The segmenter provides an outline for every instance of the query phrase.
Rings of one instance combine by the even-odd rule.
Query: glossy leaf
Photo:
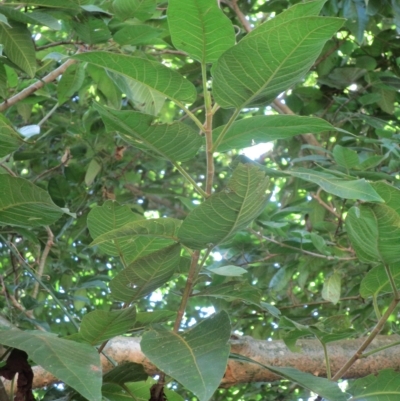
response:
[[[196,97],[195,86],[178,73],[155,61],[140,57],[104,52],[92,52],[73,56],[74,59],[90,63],[108,70],[122,75],[142,83],[150,89],[154,90],[174,101],[192,103]]]
[[[21,137],[18,133],[12,126],[11,124],[4,116],[0,115],[0,158],[4,157],[13,152],[21,145],[22,145],[23,141]]]
[[[170,0],[168,3],[168,9],[167,16],[172,42],[176,48],[189,54],[190,56],[204,64],[214,62],[228,49],[235,44],[235,35],[232,23],[224,14],[220,8],[217,2],[206,0]]]
[[[173,332],[162,328],[158,329],[153,329],[143,335],[141,343],[141,348],[150,361],[163,371],[178,381],[191,391],[202,401],[208,401],[218,387],[225,372],[230,348],[228,343],[231,329],[229,318],[226,312],[222,311],[205,320],[182,334]]]
[[[268,104],[279,94],[289,88],[301,79],[311,67],[320,53],[325,43],[343,24],[342,19],[312,16],[303,16],[302,9],[304,4],[299,4],[291,8],[296,10],[283,12],[257,28],[237,45],[226,51],[212,68],[213,82],[213,92],[216,102],[222,107],[228,108],[233,107],[240,109],[248,105]],[[322,6],[322,2],[316,2]]]
[[[380,262],[386,264],[390,264],[400,261],[400,248],[393,245],[398,243],[400,239],[400,216],[391,208],[384,204],[360,204],[362,205],[352,207],[348,212],[346,219],[346,228],[351,242],[359,259],[364,262]]]
[[[96,310],[89,313],[83,317],[80,329],[80,334],[83,339],[92,345],[100,344],[102,342],[118,335],[125,334],[128,330],[134,326],[136,317],[136,307],[133,306],[125,309],[110,311]]]
[[[179,266],[180,252],[181,248],[179,244],[176,244],[158,251],[136,260],[116,276],[110,283],[110,289],[114,298],[127,303],[131,303],[138,299],[145,297],[168,281]]]
[[[202,139],[200,135],[187,125],[181,122],[177,122],[170,124],[152,124],[153,120],[153,116],[133,111],[115,111],[110,109],[106,109],[96,104],[95,109],[99,111],[108,131],[118,131],[123,139],[136,147],[154,152],[166,159],[174,161],[184,161],[192,159],[195,156],[202,144]]]
[[[234,123],[227,132],[222,141],[216,150],[221,152],[233,149],[242,149],[258,143],[268,142],[280,139],[290,138],[296,135],[311,133],[319,133],[334,130],[336,129],[326,121],[318,118],[290,115],[272,115],[268,116],[257,116],[240,120]],[[221,126],[212,131],[215,141],[225,126]]]
[[[372,296],[376,296],[382,294],[390,293],[393,291],[387,274],[384,265],[379,265],[372,268],[365,276],[362,280],[360,286],[360,294],[363,298],[367,298]],[[397,288],[400,288],[400,263],[395,263],[390,265],[390,270],[395,283]]]
[[[227,187],[220,192],[212,195],[204,202],[190,213],[183,222],[178,232],[178,237],[183,244],[191,248],[199,249],[217,245],[226,241],[230,238],[238,231],[246,227],[255,218],[259,215],[264,208],[268,197],[266,193],[269,180],[265,177],[265,173],[261,171],[255,166],[248,164],[239,164],[233,173],[232,177],[228,183]]]
[[[5,174],[0,174],[0,224],[25,227],[35,227],[49,225],[53,223],[61,217],[64,211],[53,203],[48,193],[25,179],[15,177]]]
[[[6,330],[0,332],[0,344],[20,349],[26,352],[33,361],[77,391],[83,396],[90,401],[97,401],[102,398],[100,390],[102,378],[102,369],[98,352],[89,345],[59,338],[53,334],[41,331],[30,331]]]

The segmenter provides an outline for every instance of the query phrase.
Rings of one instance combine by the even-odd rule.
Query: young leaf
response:
[[[64,211],[54,204],[47,192],[24,179],[15,177],[5,174],[0,174],[0,224],[27,227],[35,227],[49,225],[53,223],[60,218]]]
[[[0,158],[6,156],[16,150],[19,146],[23,144],[23,140],[16,130],[13,128],[11,124],[4,116],[0,115]]]
[[[134,326],[136,317],[136,307],[133,306],[125,309],[111,311],[97,310],[90,312],[83,317],[79,333],[83,339],[92,345],[98,344],[115,336],[125,334],[128,330]]]
[[[327,278],[325,279],[322,291],[322,298],[335,304],[339,301],[341,292],[341,276],[340,274],[335,272]]]
[[[83,396],[90,401],[97,401],[101,399],[101,394],[102,368],[98,352],[92,347],[87,344],[79,343],[59,338],[55,335],[47,332],[39,331],[0,330],[0,344],[20,349],[26,352],[35,363],[41,366],[62,381],[73,388]]]
[[[231,327],[228,315],[225,310],[205,320],[183,333],[175,333],[162,328],[150,330],[142,336],[141,347],[146,356],[160,369],[178,381],[197,396],[200,401],[208,401],[218,387],[225,372],[230,348],[228,341],[230,336]]]
[[[210,246],[214,246],[228,240],[238,231],[246,227],[255,218],[259,215],[265,206],[268,196],[266,193],[269,181],[265,176],[264,172],[260,170],[255,166],[248,164],[239,164],[235,170],[226,188],[220,192],[210,196],[208,199],[190,213],[183,222],[178,232],[178,237],[183,244],[194,249],[200,249]]]
[[[228,108],[233,107],[240,109],[250,105],[268,104],[279,94],[289,88],[301,79],[311,67],[319,55],[325,43],[343,24],[343,19],[312,16],[303,17],[301,12],[304,4],[299,4],[295,6],[298,12],[286,11],[278,15],[255,30],[237,45],[226,51],[212,68],[213,82],[213,93],[216,101],[221,107]]]
[[[372,262],[380,262],[384,264],[390,264],[400,261],[400,247],[393,246],[399,242],[400,236],[400,216],[391,208],[384,204],[362,204],[358,206],[353,206],[348,212],[346,220],[346,228],[351,242],[360,260],[367,263]]]
[[[127,303],[131,303],[138,299],[143,298],[168,281],[178,267],[179,263],[181,246],[178,243],[158,251],[136,260],[129,266],[119,273],[110,283],[110,287],[113,297],[119,300]]]
[[[216,1],[202,0],[169,0],[167,16],[172,42],[177,49],[187,52],[190,56],[204,64],[215,62],[221,55],[225,51],[235,44],[235,35],[232,23],[223,13]]]
[[[175,101],[187,103],[192,103],[196,98],[197,93],[194,85],[178,73],[155,61],[144,58],[113,53],[103,52],[92,52],[73,56],[74,59],[90,63],[127,77],[142,83],[148,87]]]

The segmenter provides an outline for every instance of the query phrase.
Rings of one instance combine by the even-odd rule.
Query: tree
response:
[[[39,399],[79,399],[190,400],[298,400],[316,394],[328,400],[395,399],[399,392],[397,366],[397,344],[400,271],[400,205],[397,121],[400,79],[398,38],[400,9],[393,1],[271,1],[151,0],[52,0],[6,1],[0,3],[0,41],[3,53],[0,59],[0,168],[0,253],[2,304],[0,343],[5,347],[0,375],[9,380],[19,371],[15,399],[31,399],[32,384]]]

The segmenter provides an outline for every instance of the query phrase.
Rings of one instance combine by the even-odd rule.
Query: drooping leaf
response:
[[[2,115],[0,115],[0,158],[6,156],[16,150],[21,144],[22,146],[23,141],[21,137],[18,133],[12,126],[10,122]]]
[[[360,260],[364,262],[380,262],[384,264],[390,264],[400,261],[400,247],[394,246],[400,239],[400,216],[390,207],[384,204],[366,204],[368,203],[357,206],[353,206],[348,212],[346,219],[346,228],[351,242]]]
[[[144,257],[137,259],[131,264],[117,275],[110,283],[110,287],[113,297],[123,302],[130,303],[138,299],[143,298],[168,281],[179,266],[180,252],[181,248],[179,244],[175,244],[150,254]]]
[[[80,89],[84,80],[85,76],[85,70],[83,64],[73,64],[64,72],[57,86],[58,101],[61,106],[64,103]]]
[[[73,388],[90,401],[98,401],[101,397],[102,366],[101,366],[99,354],[96,350],[87,344],[79,343],[59,338],[55,335],[47,332],[39,331],[4,330],[6,331],[0,331],[0,342],[1,344],[20,349],[28,353],[29,357],[36,363],[65,383]]]
[[[212,195],[204,202],[190,213],[183,222],[178,232],[178,237],[183,244],[194,249],[199,249],[219,244],[229,239],[238,231],[244,228],[255,218],[259,215],[265,206],[268,197],[266,191],[269,182],[265,175],[266,174],[255,166],[248,164],[239,164],[233,173],[232,177],[228,183],[227,187],[220,192]]]
[[[335,304],[339,301],[341,293],[341,275],[336,272],[331,275],[325,279],[322,291],[322,298]]]
[[[4,51],[9,59],[23,71],[28,74],[31,78],[34,77],[36,69],[36,61],[35,50],[30,31],[28,29],[23,23],[13,22],[11,27],[0,23],[0,43],[4,46]]]
[[[392,292],[393,290],[384,266],[383,265],[379,265],[372,268],[365,276],[362,280],[360,286],[360,295],[364,298]],[[389,268],[397,288],[400,288],[400,263],[391,264]]]
[[[324,191],[346,199],[358,199],[366,202],[371,201],[382,202],[383,200],[369,183],[363,179],[355,180],[348,180],[340,178],[328,173],[303,168],[299,168],[294,170],[286,170],[285,174],[300,178],[306,181],[312,182],[320,186]]]
[[[143,335],[141,343],[141,347],[146,356],[159,368],[182,384],[196,395],[200,401],[208,401],[219,385],[226,368],[230,347],[228,343],[231,329],[229,318],[226,312],[222,311],[205,320],[182,334],[173,332],[162,328],[158,329],[153,329]]]
[[[85,178],[85,184],[90,187],[93,183],[96,177],[100,172],[102,167],[96,159],[92,159],[90,162],[86,171]]]
[[[212,68],[213,82],[213,92],[216,102],[222,107],[228,108],[233,107],[240,109],[248,105],[268,104],[279,94],[289,88],[303,77],[313,64],[320,53],[325,43],[343,24],[342,19],[313,16],[304,16],[303,9],[306,8],[308,13],[309,6],[298,4],[293,7],[294,11],[285,11],[258,27],[237,45],[226,51]],[[316,5],[321,6],[322,2],[318,1]]]
[[[235,44],[235,35],[232,23],[224,14],[219,7],[217,2],[206,0],[186,0],[183,2],[179,0],[170,0],[168,3],[168,21],[172,42],[177,49],[187,52],[190,56],[204,64],[216,62],[221,54]]]
[[[51,15],[44,12],[36,11],[31,12],[27,13],[21,10],[17,10],[11,7],[3,6],[0,5],[0,13],[15,21],[25,24],[39,25],[43,25],[48,27],[54,30],[61,30],[61,25],[58,20]]]
[[[234,149],[241,149],[259,143],[268,142],[280,139],[290,138],[296,135],[311,133],[315,134],[328,131],[335,130],[335,127],[330,124],[326,121],[318,118],[290,115],[271,115],[269,116],[255,116],[250,118],[246,118],[233,123],[216,150],[222,152]],[[213,130],[213,138],[216,140],[225,126],[221,126]]]
[[[96,310],[84,315],[80,328],[80,334],[83,339],[92,345],[98,344],[115,336],[125,334],[128,330],[134,326],[136,317],[136,306],[123,309],[112,311]]]
[[[202,139],[200,135],[187,125],[181,122],[175,122],[171,124],[156,124],[152,125],[153,116],[133,111],[117,111],[104,108],[96,104],[95,109],[99,111],[108,131],[118,131],[123,139],[139,148],[149,150],[156,153],[164,158],[174,161],[184,161],[192,159],[195,156],[202,144]]]
[[[5,174],[0,174],[0,224],[25,227],[35,227],[49,225],[53,223],[60,218],[64,211],[53,203],[48,193],[25,179],[15,177]]]
[[[155,61],[140,57],[104,52],[92,52],[73,56],[74,59],[90,63],[140,82],[150,88],[175,101],[187,103],[192,103],[196,97],[196,90],[193,84],[176,72]]]
[[[105,374],[103,378],[103,383],[112,383],[120,385],[123,385],[128,382],[133,382],[142,381],[146,380],[148,376],[144,369],[143,365],[141,364],[131,362],[127,362],[116,367],[110,371]]]

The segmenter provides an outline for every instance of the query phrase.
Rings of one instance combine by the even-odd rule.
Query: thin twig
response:
[[[332,207],[323,201],[320,197],[320,190],[318,190],[317,194],[310,193],[311,197],[315,200],[322,206],[336,217],[339,219],[340,219],[341,215],[335,211]]]
[[[17,174],[16,174],[7,166],[1,163],[0,162],[0,167],[1,167],[5,170],[11,175],[14,177],[17,177]]]
[[[279,310],[284,310],[296,308],[301,308],[311,306],[316,306],[324,304],[332,304],[332,301],[316,301],[314,302],[310,302],[306,303],[296,304],[284,306],[279,307]],[[352,300],[362,300],[361,296],[357,295],[359,296],[353,296],[340,298],[339,301],[340,302]]]
[[[38,46],[36,47],[36,51],[39,51],[44,50],[49,48],[58,46],[63,45],[76,45],[74,46],[80,45],[84,45],[84,42],[63,41],[62,41],[57,41],[59,42],[54,42],[46,44],[47,45]]]

